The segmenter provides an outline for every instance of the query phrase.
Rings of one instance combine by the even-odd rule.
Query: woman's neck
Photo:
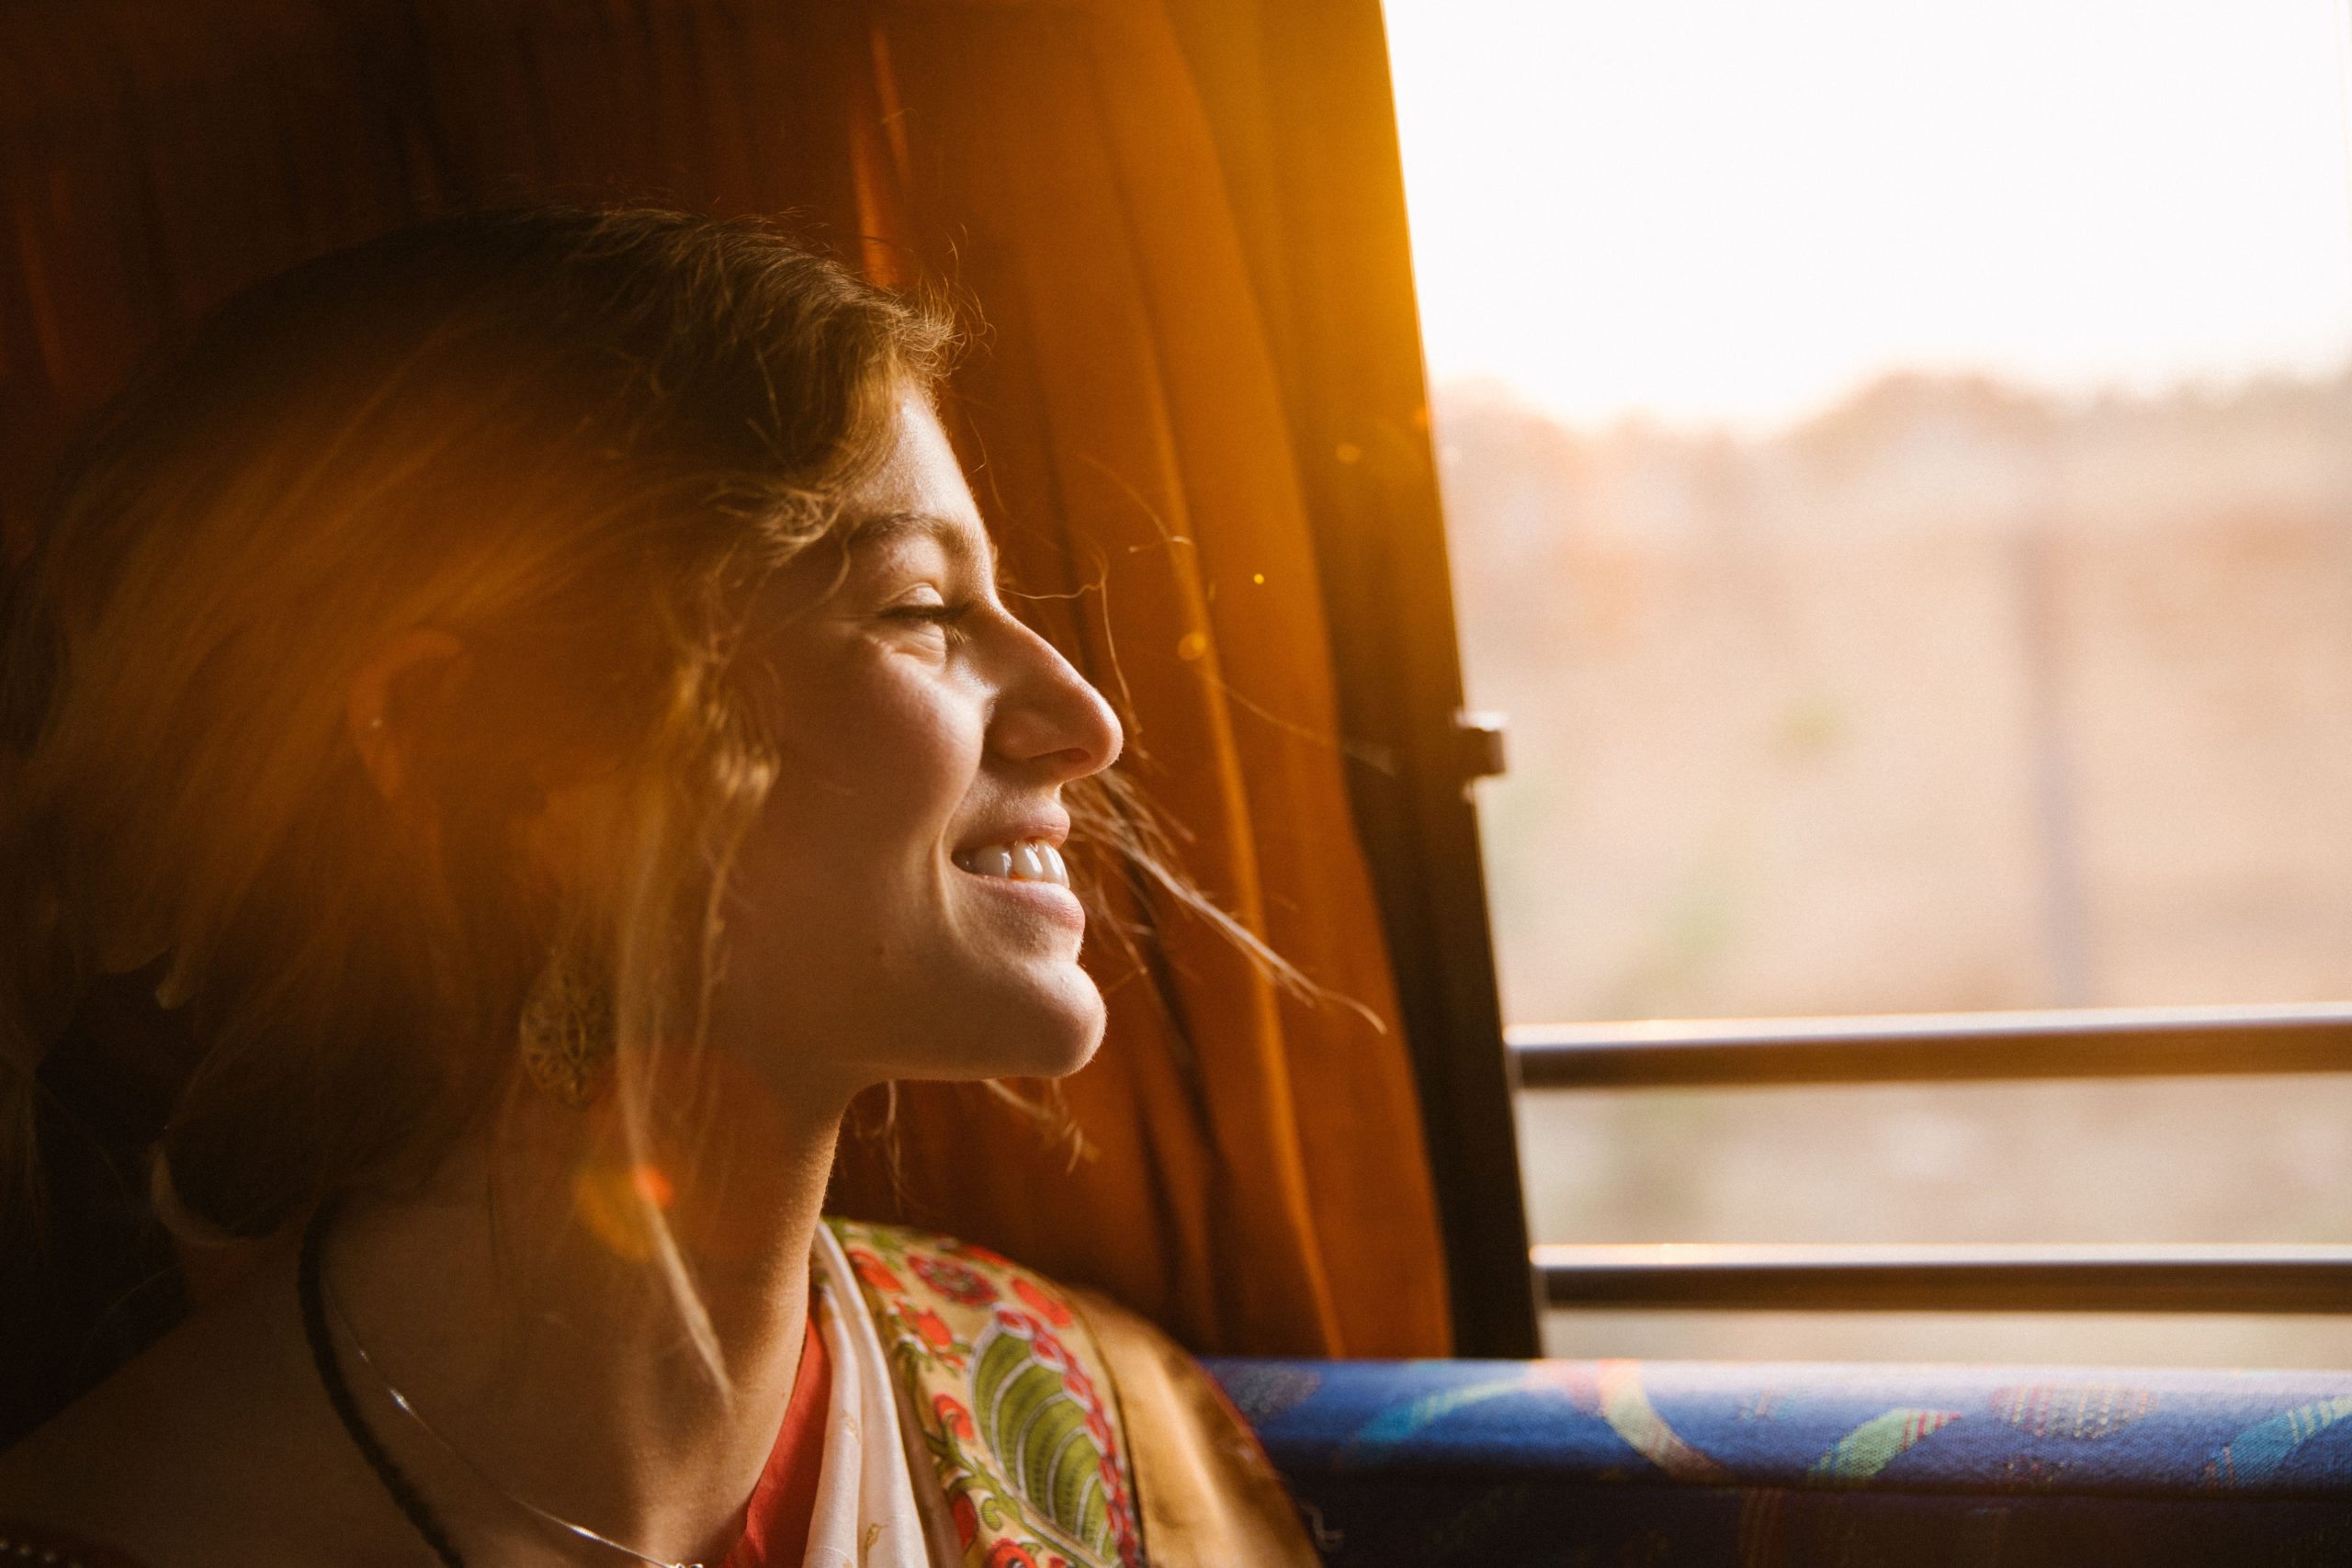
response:
[[[399,1201],[352,1202],[337,1214],[324,1243],[322,1271],[342,1368],[368,1425],[475,1561],[531,1561],[534,1545],[578,1563],[580,1549],[516,1503],[517,1497],[662,1562],[715,1562],[728,1548],[775,1440],[800,1353],[808,1304],[808,1258],[842,1109],[832,1101],[797,1114],[772,1093],[730,1096],[714,1127],[697,1130],[693,1161],[630,1152],[609,1109],[579,1113],[535,1100],[454,1156],[424,1193]],[[398,1387],[432,1430],[398,1410],[384,1384]],[[684,1302],[671,1286],[674,1269],[693,1286]],[[645,1222],[649,1201],[666,1224]]]

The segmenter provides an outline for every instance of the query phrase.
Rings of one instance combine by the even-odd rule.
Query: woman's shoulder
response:
[[[1134,1506],[1136,1478],[1110,1366],[1062,1288],[989,1248],[905,1227],[830,1220],[898,1390],[902,1416],[922,1438],[909,1449],[927,1458],[966,1555],[998,1551],[1009,1562],[1063,1561],[1080,1568],[1137,1568],[1145,1553]]]
[[[830,1220],[917,1423],[938,1463],[967,1550],[981,1515],[1032,1517],[1044,1544],[1069,1561],[1159,1564],[1317,1562],[1289,1499],[1247,1426],[1193,1358],[1148,1319],[1096,1292],[1059,1283],[987,1247],[907,1227]]]
[[[1111,1368],[1138,1483],[1137,1508],[1153,1563],[1317,1564],[1319,1561],[1289,1494],[1249,1425],[1217,1382],[1179,1345],[1149,1320],[1101,1294],[1073,1287],[1068,1293]]]

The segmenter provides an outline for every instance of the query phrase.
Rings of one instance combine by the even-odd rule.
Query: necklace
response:
[[[328,1327],[328,1314],[395,1406],[444,1450],[468,1469],[491,1490],[549,1526],[654,1568],[704,1568],[699,1563],[680,1563],[641,1553],[585,1527],[563,1518],[509,1491],[436,1430],[381,1371],[323,1284],[322,1262],[323,1241],[334,1208],[332,1202],[320,1205],[304,1230],[298,1269],[298,1290],[305,1336],[324,1393],[348,1436],[409,1523],[446,1568],[465,1568],[464,1559],[419,1489],[383,1447],[361,1414],[344,1378]]]

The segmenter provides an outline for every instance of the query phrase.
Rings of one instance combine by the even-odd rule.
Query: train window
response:
[[[2342,7],[2311,0],[2193,4],[1670,0],[1533,7],[1501,0],[1386,0],[1391,61],[1470,700],[1510,715],[1510,773],[1478,787],[1505,1010],[1521,1040],[1634,1039],[1642,1022],[1835,1017],[2008,1014],[2023,1010],[2132,1009],[2158,1025],[2286,1019],[2330,1028],[2352,989],[2352,231]],[[2324,1247],[2352,1234],[2352,1075],[1958,1083],[1580,1084],[1522,1095],[1522,1154],[1535,1237],[1572,1261],[1642,1246]],[[2343,1364],[2347,1320],[2312,1315],[1796,1314],[1670,1309],[1555,1312],[1545,1332],[1555,1352]]]

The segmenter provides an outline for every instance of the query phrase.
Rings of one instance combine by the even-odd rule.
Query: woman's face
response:
[[[851,497],[839,548],[818,547],[780,572],[756,611],[744,652],[771,667],[781,769],[736,864],[725,927],[725,971],[713,1006],[713,1039],[779,1087],[840,1094],[888,1078],[1059,1075],[1084,1064],[1102,1036],[1103,1000],[1078,961],[1085,919],[1075,895],[1055,882],[988,874],[1012,863],[1050,879],[1069,827],[1061,786],[1109,766],[1123,746],[1120,724],[1102,696],[998,597],[992,545],[937,417],[918,399],[901,402],[892,457]]]

